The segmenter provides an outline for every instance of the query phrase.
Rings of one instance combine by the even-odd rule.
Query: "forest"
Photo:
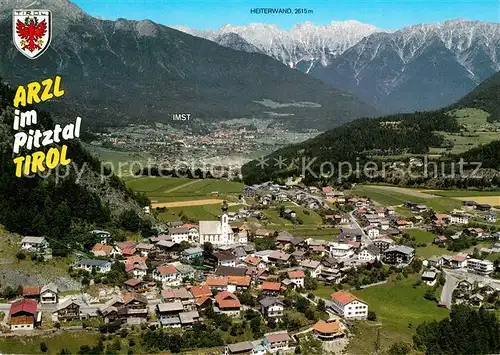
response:
[[[477,309],[464,305],[456,305],[452,307],[449,318],[438,321],[425,322],[419,325],[413,338],[414,347],[428,355],[438,355],[497,354],[500,352],[500,326],[495,314],[482,308]]]
[[[136,200],[142,205],[149,204],[142,195],[135,195],[116,175],[102,181],[98,174],[102,171],[100,162],[83,149],[79,141],[68,141],[64,143],[68,146],[68,156],[74,164],[68,165],[60,175],[68,175],[63,178],[56,179],[55,173],[48,177],[37,175],[20,178],[15,177],[15,166],[12,160],[12,138],[14,134],[12,128],[14,116],[11,106],[14,93],[12,88],[0,81],[0,137],[2,142],[0,152],[0,222],[9,230],[23,235],[46,236],[55,255],[65,255],[73,248],[84,241],[82,229],[113,227],[127,229],[131,225],[138,231],[148,232],[151,228],[151,223],[137,221],[139,217],[135,212],[122,212],[117,216],[97,188],[104,188],[111,194],[122,200],[124,205],[137,206],[136,210],[140,210]],[[38,112],[38,125],[41,129],[53,127],[54,123],[47,112]],[[79,181],[77,167],[88,169],[85,175],[85,181]]]

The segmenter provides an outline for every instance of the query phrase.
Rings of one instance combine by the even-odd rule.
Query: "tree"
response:
[[[26,254],[21,251],[20,250],[17,254],[16,252],[16,257],[18,261],[21,261],[26,259]]]
[[[411,346],[407,343],[403,342],[399,342],[393,343],[387,352],[387,355],[405,355],[409,354],[411,350]]]
[[[320,355],[324,354],[323,347],[323,345],[321,341],[317,339],[309,333],[306,336],[301,339],[299,345],[300,351],[299,353],[310,355]]]
[[[206,242],[203,244],[203,248],[206,255],[211,255],[213,253],[214,249],[212,243],[208,242]]]
[[[368,311],[367,319],[370,321],[376,321],[377,318],[376,313],[375,311],[371,310]]]
[[[45,342],[41,342],[40,345],[40,350],[42,353],[46,353],[48,350],[48,348]]]
[[[324,300],[323,299],[319,299],[318,303],[317,304],[317,310],[320,312],[325,313],[326,311],[326,304]]]

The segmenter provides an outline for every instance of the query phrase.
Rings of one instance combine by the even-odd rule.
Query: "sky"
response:
[[[226,24],[237,25],[246,25],[254,22],[273,24],[287,30],[297,23],[309,21],[317,25],[326,25],[332,21],[355,20],[373,25],[383,29],[398,29],[409,25],[421,23],[433,23],[456,18],[492,22],[500,22],[500,0],[392,0],[314,0],[310,1],[296,0],[270,0],[266,1],[230,0],[73,0],[73,2],[91,15],[111,20],[122,18],[137,20],[149,19],[168,26],[180,25],[198,29],[217,29]],[[254,8],[277,8],[306,9],[306,14],[252,14],[250,10]]]

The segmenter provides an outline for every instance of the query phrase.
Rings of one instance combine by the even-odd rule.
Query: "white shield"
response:
[[[36,59],[46,51],[50,44],[52,33],[51,12],[48,10],[27,9],[25,10],[13,10],[13,41],[17,49],[27,57],[31,59]]]

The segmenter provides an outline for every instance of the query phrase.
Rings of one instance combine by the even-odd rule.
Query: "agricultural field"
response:
[[[456,154],[461,153],[483,144],[487,144],[495,140],[498,140],[500,129],[500,124],[487,122],[489,114],[483,110],[472,108],[465,108],[467,109],[462,109],[450,111],[450,114],[454,116],[460,124],[464,127],[464,131],[459,133],[437,132],[441,134],[454,145],[451,149],[437,148],[431,148],[430,154],[438,154],[449,153]]]
[[[189,206],[169,208],[164,212],[160,213],[159,216],[162,220],[169,222],[170,221],[178,221],[182,214],[191,220],[216,220],[221,213],[220,204],[206,204],[208,205],[193,206]],[[234,212],[238,211],[241,206],[237,205],[232,205],[228,207],[229,212]]]
[[[127,180],[127,186],[135,191],[143,192],[150,198],[153,207],[165,207],[169,209],[159,216],[167,221],[178,220],[178,217],[181,212],[190,219],[196,220],[201,219],[212,219],[220,214],[220,205],[224,199],[228,200],[231,206],[236,200],[238,196],[242,191],[244,185],[242,183],[213,179],[195,179],[179,178],[157,177],[140,177]],[[236,211],[240,208],[232,206],[229,211]],[[217,195],[213,195],[212,192],[217,192]]]
[[[105,167],[112,168],[114,173],[120,177],[130,177],[138,173],[136,172],[142,168],[147,168],[148,160],[152,159],[150,153],[140,152],[132,152],[118,151],[88,144],[84,144],[85,148],[94,156],[100,160]]]
[[[376,185],[357,185],[353,191],[359,195],[368,197],[377,202],[385,206],[389,205],[394,206],[401,205],[408,201],[426,205],[434,209],[436,212],[441,213],[449,212],[462,206],[462,202],[456,199],[427,194],[416,189],[404,188],[392,186]]]
[[[80,332],[64,332],[47,336],[38,336],[6,337],[0,338],[0,352],[12,354],[41,354],[40,345],[43,341],[47,347],[47,353],[52,354],[59,353],[63,348],[71,352],[69,353],[76,354],[82,345],[86,345],[93,346],[97,344],[99,339],[99,333],[87,331]]]
[[[405,231],[406,233],[415,238],[416,243],[420,244],[423,243],[428,243],[426,244],[432,243],[437,236],[436,234],[422,230],[418,229],[410,229]]]
[[[435,302],[424,299],[424,294],[428,286],[422,285],[414,288],[413,284],[419,277],[419,275],[411,275],[407,278],[399,281],[392,279],[385,284],[378,286],[371,287],[361,290],[351,291],[357,296],[369,304],[370,310],[376,311],[377,319],[376,323],[380,323],[380,336],[383,348],[397,341],[403,341],[410,342],[415,328],[419,324],[425,321],[442,319],[448,315],[448,310],[444,308],[438,308]],[[359,354],[372,353],[375,338],[368,340],[364,336],[361,338],[354,338],[351,342],[348,349],[348,353]],[[365,326],[370,325],[376,327],[372,322],[361,322]],[[376,331],[373,332],[376,338]],[[368,330],[366,333],[371,334]]]

